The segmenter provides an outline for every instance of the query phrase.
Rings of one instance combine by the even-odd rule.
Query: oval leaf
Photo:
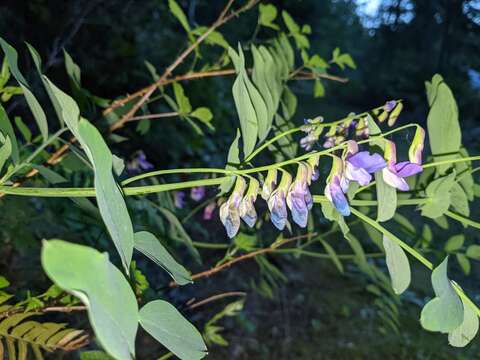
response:
[[[401,294],[407,289],[410,284],[411,278],[411,272],[408,259],[404,251],[399,245],[392,241],[387,237],[387,236],[383,236],[383,245],[385,250],[386,256],[386,261],[392,283],[392,288],[396,294]]]

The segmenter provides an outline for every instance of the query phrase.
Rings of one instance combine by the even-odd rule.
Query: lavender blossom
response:
[[[347,151],[345,159],[344,172],[341,181],[346,184],[342,186],[348,188],[349,181],[357,181],[361,186],[365,186],[369,184],[372,178],[371,174],[386,167],[386,163],[382,156],[378,154],[371,154],[367,151],[363,151],[359,152],[358,144],[355,141],[351,140],[347,142]]]
[[[148,162],[145,154],[142,150],[135,152],[131,160],[127,162],[127,170],[131,173],[138,173],[142,171],[143,170],[149,170],[154,168],[153,163],[152,165],[149,161]]]
[[[203,220],[211,220],[213,216],[213,213],[216,207],[216,203],[215,202],[211,202],[204,208],[203,215]]]
[[[225,203],[221,205],[220,210],[220,217],[221,221],[225,228],[228,236],[232,238],[236,235],[240,227],[240,215],[239,208],[246,186],[245,180],[241,177],[237,177],[236,185],[232,193],[228,199]]]
[[[384,168],[382,173],[384,181],[391,186],[396,188],[402,191],[408,191],[409,187],[407,183],[404,178],[417,174],[423,170],[422,166],[416,163],[413,163],[409,161],[404,162],[396,163],[396,147],[394,143],[388,140],[385,147],[385,157],[387,160],[388,166]]]
[[[174,203],[175,207],[181,209],[184,207],[185,203],[185,193],[182,191],[177,191],[175,192],[174,193]]]
[[[197,202],[203,199],[205,195],[205,187],[203,186],[199,186],[197,187],[192,187],[190,195],[191,199]]]
[[[346,216],[350,215],[350,211],[349,206],[347,199],[343,193],[347,190],[342,188],[340,181],[343,175],[343,161],[339,158],[337,156],[333,156],[333,162],[331,171],[329,176],[327,180],[327,184],[324,193],[327,198],[334,206],[341,215]]]
[[[298,168],[297,175],[294,182],[291,184],[286,198],[288,207],[292,214],[293,221],[301,227],[306,227],[308,218],[308,211],[312,208],[313,204],[312,197],[308,187],[308,177],[311,177],[312,170],[308,164],[300,163]]]
[[[243,221],[251,228],[254,226],[257,219],[257,214],[254,206],[259,190],[259,182],[255,178],[251,178],[247,192],[245,196],[242,200],[240,204],[240,216]]]
[[[271,221],[279,230],[283,230],[286,224],[288,213],[287,215],[286,196],[292,181],[291,175],[284,171],[279,185],[277,189],[273,191],[268,201],[268,207],[271,213]]]

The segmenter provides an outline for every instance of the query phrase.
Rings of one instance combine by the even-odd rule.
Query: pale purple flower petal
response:
[[[381,169],[386,167],[386,162],[382,156],[378,154],[370,154],[366,151],[361,151],[347,158],[346,160],[356,167],[365,169],[369,173],[373,173]]]
[[[205,195],[205,188],[204,186],[200,186],[198,187],[192,187],[190,195],[191,199],[197,202],[203,199]]]
[[[287,196],[287,204],[292,214],[292,217],[295,223],[296,223],[301,227],[305,227],[307,223],[308,215],[308,207],[306,201],[307,192],[310,193],[306,184],[301,182],[297,180],[291,186]]]
[[[221,221],[225,228],[228,236],[232,238],[237,234],[240,227],[240,219],[238,207],[234,207],[230,200],[229,200],[223,204],[220,208],[220,217]]]
[[[185,193],[181,191],[177,191],[175,192],[174,193],[174,203],[175,207],[180,209],[184,207],[185,203]]]
[[[398,189],[402,191],[408,191],[409,187],[407,183],[404,179],[394,172],[392,171],[388,168],[384,168],[382,171],[383,178],[385,182],[389,185]]]
[[[213,213],[216,207],[216,203],[215,202],[211,202],[204,208],[203,215],[203,220],[211,220],[213,215]]]
[[[345,168],[345,177],[349,180],[358,182],[361,186],[365,186],[369,184],[372,178],[368,171],[363,168],[358,167],[354,166],[351,162],[347,161]]]
[[[402,162],[395,164],[395,169],[398,176],[403,177],[401,178],[408,177],[414,175],[423,171],[423,169],[421,165],[405,161],[406,162]]]
[[[287,208],[283,191],[274,191],[268,200],[268,207],[271,213],[271,221],[279,230],[283,230],[286,224],[287,216],[288,216],[287,212]]]
[[[348,202],[340,186],[340,182],[337,176],[334,176],[331,182],[326,186],[325,191],[325,195],[333,204],[337,211],[344,216],[350,216],[350,211]]]

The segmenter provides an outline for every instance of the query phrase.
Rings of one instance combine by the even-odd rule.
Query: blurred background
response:
[[[222,335],[229,344],[211,346],[211,359],[466,359],[480,358],[480,346],[478,338],[464,350],[449,347],[445,336],[424,331],[418,321],[421,306],[429,292],[428,274],[416,268],[413,288],[398,307],[398,332],[386,323],[368,280],[353,264],[346,264],[346,273],[340,274],[330,261],[322,259],[271,256],[267,267],[252,260],[185,289],[162,290],[180,306],[192,297],[203,298],[216,291],[241,291],[247,293],[244,310],[238,315],[224,319]],[[423,83],[437,73],[442,74],[457,99],[465,144],[471,154],[479,154],[480,139],[480,0],[280,0],[269,2],[289,12],[298,23],[312,26],[311,50],[328,58],[336,46],[351,54],[357,67],[338,74],[349,78],[348,83],[324,82],[327,94],[321,98],[312,97],[312,82],[299,82],[292,87],[298,97],[298,109],[293,121],[300,125],[305,117],[323,116],[332,121],[353,112],[360,112],[384,104],[388,99],[405,99],[405,109],[399,124],[414,121],[424,125],[428,111]],[[23,42],[27,41],[38,50],[44,61],[44,72],[61,87],[69,87],[64,68],[63,47],[67,50],[82,70],[82,86],[101,98],[114,99],[150,84],[151,76],[144,62],[149,61],[161,74],[185,46],[186,37],[178,22],[169,12],[166,0],[1,0],[0,5],[0,35],[18,49],[22,71],[33,84],[41,85]],[[111,143],[114,153],[129,160],[140,150],[156,168],[208,166],[222,167],[237,124],[231,92],[233,77],[221,77],[183,83],[194,107],[202,105],[212,109],[214,131],[199,137],[185,122],[167,118],[152,122],[146,135],[131,125],[118,132],[129,141]],[[0,246],[0,270],[18,289],[31,288],[45,289],[48,283],[41,271],[38,258],[39,239],[51,236],[73,239],[82,238],[83,226],[73,232],[69,216],[76,216],[71,207],[60,200],[16,199],[11,201],[2,199],[0,225],[4,246]],[[267,35],[264,29],[254,34],[259,11],[252,10],[224,26],[221,31],[231,45]],[[224,0],[178,0],[192,24],[210,25],[224,6]],[[194,220],[185,226],[191,237],[198,241],[225,242],[225,235],[217,220],[206,222],[196,213]],[[227,304],[228,300],[187,315],[200,327]],[[10,115],[23,115],[28,124],[28,112],[21,98],[9,102],[7,109]],[[146,336],[139,359],[153,359],[159,351]],[[190,269],[200,271],[220,258],[214,250],[202,254],[204,265],[193,264]],[[151,264],[140,264],[152,285],[159,282],[156,268]],[[471,277],[463,279],[460,271],[455,275],[478,291],[478,269],[473,267]],[[433,237],[443,244],[449,235],[432,226]],[[101,235],[86,242],[106,247]],[[92,111],[92,121],[101,117],[101,111]],[[179,217],[189,215],[188,207],[179,211]],[[473,241],[480,240],[479,234],[471,233]],[[182,73],[189,68],[185,65],[176,72]],[[44,94],[39,97],[45,103],[48,97]],[[165,111],[159,103],[157,112]],[[16,265],[27,262],[29,267]]]

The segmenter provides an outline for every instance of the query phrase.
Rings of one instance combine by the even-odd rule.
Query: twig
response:
[[[180,55],[165,71],[157,81],[146,88],[143,96],[121,119],[110,126],[110,130],[114,131],[124,126],[124,125],[141,107],[150,97],[160,84],[161,84],[169,77],[176,67],[177,67],[216,29],[238,15],[254,6],[259,0],[251,0],[245,5],[236,11],[233,12],[227,16],[227,14],[234,1],[235,0],[229,0],[227,4],[217,19],[207,31],[197,38],[195,42],[190,45],[187,49],[183,51]]]
[[[38,310],[41,312],[45,312],[43,313],[50,312],[57,312],[68,313],[76,311],[84,311],[88,308],[85,306],[62,306],[64,307],[56,306],[51,306],[53,307],[49,307],[42,309]]]
[[[199,307],[215,301],[218,300],[228,297],[234,297],[239,296],[243,297],[246,296],[246,292],[233,291],[232,292],[228,292],[215,295],[209,297],[200,301],[193,303],[188,306],[188,309],[192,310]]]
[[[170,117],[174,117],[179,115],[179,113],[177,112],[166,112],[164,113],[150,114],[138,116],[135,116],[129,119],[128,121],[136,121],[148,119],[153,119]]]
[[[278,242],[272,244],[270,247],[254,251],[238,257],[231,260],[218,266],[202,272],[192,275],[190,279],[195,280],[205,277],[208,277],[217,273],[239,262],[249,259],[253,258],[259,255],[275,251],[275,249],[288,243],[306,238],[317,235],[317,233],[310,233],[282,240]],[[169,285],[171,287],[175,287],[179,285],[172,281]]]

